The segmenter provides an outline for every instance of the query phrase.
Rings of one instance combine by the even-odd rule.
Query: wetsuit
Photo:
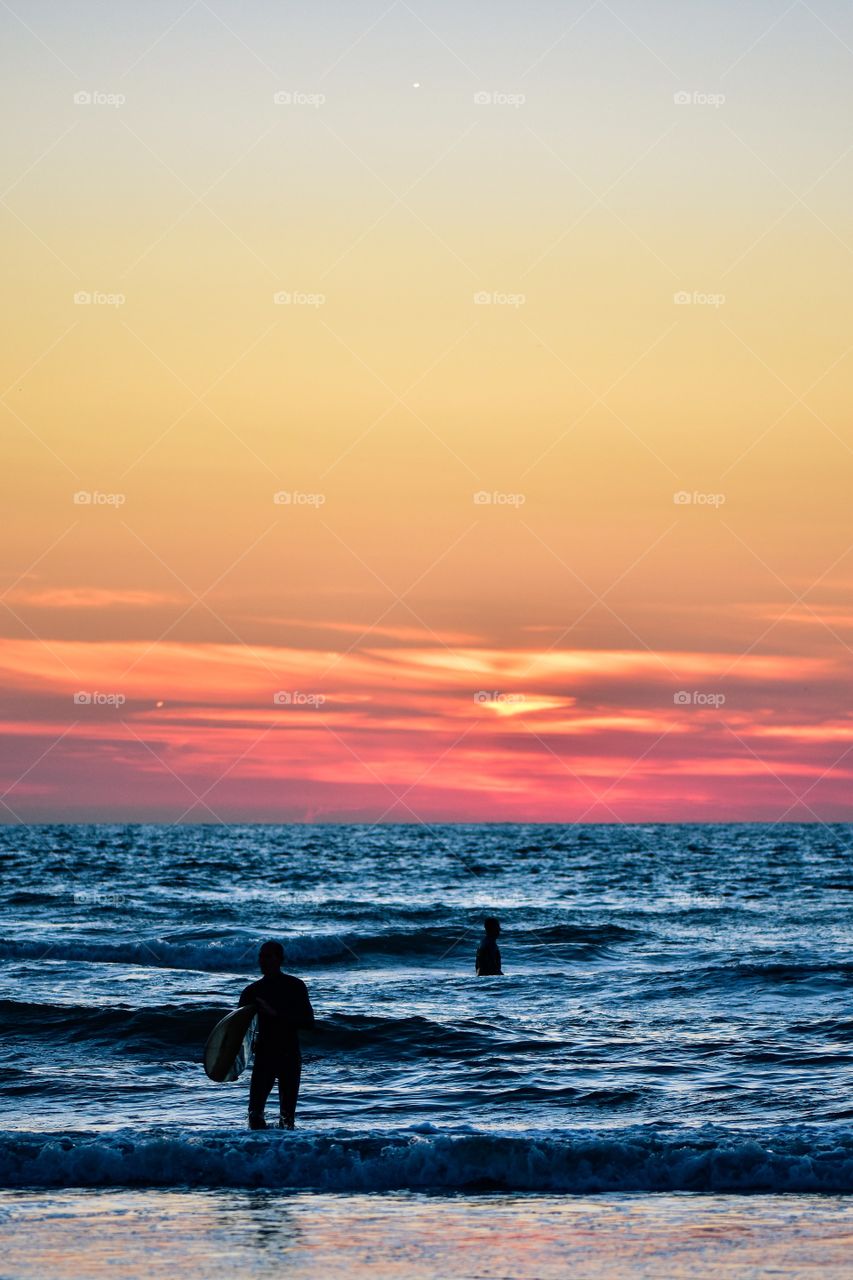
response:
[[[314,1024],[314,1014],[305,984],[298,978],[278,972],[264,977],[246,987],[239,999],[240,1006],[255,1002],[259,996],[277,1012],[275,1017],[258,1008],[258,1029],[255,1041],[254,1064],[250,1083],[249,1106],[250,1121],[262,1121],[265,1105],[274,1084],[278,1079],[280,1110],[283,1124],[288,1128],[293,1125],[300,1082],[302,1061],[298,1033],[298,1029],[310,1029]]]
[[[501,955],[496,940],[487,935],[480,944],[476,956],[476,971],[478,976],[502,976]]]

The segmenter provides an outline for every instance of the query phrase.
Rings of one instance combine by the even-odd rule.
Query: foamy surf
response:
[[[325,1191],[468,1190],[515,1191],[582,1195],[623,1192],[764,1193],[853,1193],[853,1130],[816,1132],[812,1128],[754,1133],[705,1129],[667,1132],[642,1127],[617,1131],[584,1131],[572,1135],[420,1132],[375,1134],[266,1131],[262,1133],[154,1129],[143,1133],[127,1129],[106,1133],[7,1133],[0,1137],[0,1185],[9,1188],[60,1187],[256,1187]]]

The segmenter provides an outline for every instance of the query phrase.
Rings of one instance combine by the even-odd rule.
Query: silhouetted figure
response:
[[[500,922],[494,917],[487,917],[484,921],[485,936],[479,945],[476,956],[476,972],[478,976],[502,976],[501,955],[497,944],[497,940],[501,932]]]
[[[245,988],[240,997],[239,1005],[254,1003],[258,1008],[258,1023],[249,1098],[249,1127],[254,1130],[267,1128],[264,1116],[265,1105],[274,1084],[278,1080],[280,1111],[279,1128],[293,1129],[301,1074],[302,1061],[298,1030],[313,1028],[315,1019],[306,986],[300,979],[280,972],[284,957],[283,947],[277,941],[267,941],[260,948],[258,961],[263,977]]]

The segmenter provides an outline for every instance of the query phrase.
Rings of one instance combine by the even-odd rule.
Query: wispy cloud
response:
[[[9,593],[8,599],[14,603],[41,609],[68,610],[96,610],[116,608],[146,609],[154,606],[181,603],[184,598],[176,593],[141,589],[109,588],[79,586],[75,587],[20,587]]]
[[[176,774],[200,792],[215,782],[220,805],[229,818],[298,819],[321,811],[343,818],[373,820],[391,807],[391,818],[504,819],[601,819],[777,816],[791,805],[791,793],[814,784],[808,805],[826,817],[849,812],[849,767],[833,761],[853,738],[853,723],[838,712],[847,672],[839,659],[749,653],[723,683],[718,675],[731,660],[726,653],[461,648],[384,646],[362,651],[228,644],[56,641],[0,641],[5,711],[0,726],[0,778],[11,787],[25,764],[63,731],[64,738],[15,789],[17,811],[33,816],[107,813],[129,817],[167,817],[187,797],[174,795]],[[219,787],[218,776],[237,758],[240,762]]]

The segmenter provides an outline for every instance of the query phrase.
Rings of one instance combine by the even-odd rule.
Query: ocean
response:
[[[689,1271],[691,1222],[738,1222],[759,1269],[794,1221],[821,1235],[822,1274],[833,1274],[832,1240],[853,1230],[853,1043],[851,925],[853,829],[846,825],[678,825],[558,826],[48,826],[0,828],[3,1071],[0,1081],[0,1248],[32,1226],[54,1262],[24,1252],[8,1275],[69,1275],[69,1239],[90,1250],[92,1275],[158,1274],[157,1266],[212,1276],[224,1255],[249,1275],[281,1263],[273,1226],[285,1212],[302,1229],[286,1239],[291,1274],[326,1274],[305,1241],[339,1238],[358,1276],[360,1251],[376,1265],[381,1241],[401,1240],[383,1275],[545,1275],[583,1266],[579,1223],[606,1253],[607,1241],[641,1240],[651,1274],[666,1275],[664,1235]],[[256,948],[267,937],[283,942],[286,969],[306,980],[318,1020],[316,1032],[303,1038],[304,1066],[296,1133],[245,1131],[247,1083],[212,1085],[199,1064],[206,1035],[256,973]],[[488,913],[502,920],[503,978],[475,978],[474,955]],[[541,1243],[537,1263],[527,1250],[503,1272],[483,1261],[527,1230]],[[462,1247],[436,1262],[453,1230],[482,1242],[476,1265]],[[617,1251],[616,1274],[647,1274]],[[210,1253],[214,1219],[225,1234],[221,1253]],[[365,1222],[377,1226],[372,1248],[359,1245]],[[706,1226],[699,1243],[731,1241]],[[653,1228],[664,1254],[647,1255]]]

